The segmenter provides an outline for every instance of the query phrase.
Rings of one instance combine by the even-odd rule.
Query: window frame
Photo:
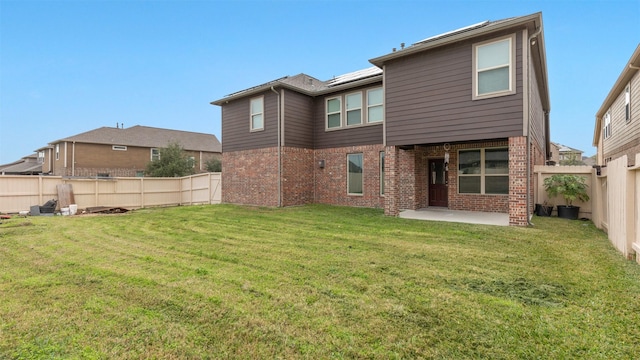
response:
[[[376,87],[378,88],[367,89],[366,94],[366,99],[367,103],[366,110],[366,123],[368,124],[372,124],[383,123],[385,118],[384,109],[384,91],[383,87]],[[381,107],[382,109],[382,119],[374,121],[370,121],[370,108]],[[380,91],[382,94],[382,101],[381,103],[371,104],[369,102],[370,96],[370,92],[374,92],[372,91]]]
[[[472,49],[472,100],[478,100],[516,94],[516,33],[473,44]],[[505,41],[506,40],[509,44],[509,63],[505,65],[495,66],[478,70],[478,63],[479,59],[478,52],[483,47]],[[482,72],[504,68],[504,67],[508,67],[509,81],[508,89],[479,94],[478,88],[480,84],[479,75]]]
[[[352,196],[364,196],[364,153],[348,153],[346,157],[346,175],[347,184],[346,182],[347,191],[347,195]],[[361,177],[360,182],[361,182],[360,186],[361,192],[359,193],[355,192],[351,192],[351,187],[350,189],[351,181],[351,174],[349,165],[351,156],[359,156],[361,164]]]
[[[263,131],[265,127],[264,104],[264,96],[260,96],[249,99],[249,112],[250,132]],[[253,113],[253,105],[254,101],[260,100],[260,112]],[[258,115],[262,116],[261,117],[261,127],[254,127],[254,116]]]
[[[150,161],[154,161],[154,151],[158,152],[157,153],[157,158],[156,160],[160,161],[160,149],[158,148],[151,148],[150,151]]]
[[[59,143],[55,145],[55,160],[59,160],[60,150],[60,145]]]
[[[612,133],[611,124],[611,112],[609,109],[605,114],[603,118],[603,140],[605,140],[611,137]]]
[[[625,97],[624,101],[625,115],[625,119],[628,124],[631,120],[631,94],[630,87],[631,89],[630,83],[628,83],[625,88],[624,93],[624,97]]]
[[[458,165],[457,174],[458,178],[457,191],[459,195],[475,195],[504,196],[509,194],[509,188],[506,193],[487,193],[486,188],[486,183],[487,177],[507,177],[507,183],[509,183],[509,170],[507,167],[506,173],[486,174],[486,150],[505,150],[508,156],[509,148],[504,146],[500,146],[498,147],[477,148],[461,149],[458,150]],[[472,151],[480,151],[480,164],[479,162],[480,173],[476,174],[462,174],[460,170],[460,152],[470,152]],[[473,192],[461,192],[460,187],[461,182],[460,177],[478,177],[480,180],[480,192],[477,193]]]
[[[342,95],[330,97],[325,98],[325,130],[329,131],[330,130],[335,130],[343,128],[343,123],[342,118],[343,120],[342,107]],[[339,125],[330,127],[329,124],[329,115],[339,114]],[[332,100],[337,100],[339,103],[339,111],[329,112],[329,102]]]
[[[348,127],[358,126],[363,124],[363,95],[362,91],[356,91],[358,92],[347,93],[344,95],[344,99],[345,107],[344,105],[345,119],[345,126]],[[355,94],[359,96],[360,103],[359,107],[353,108],[349,108],[349,104],[348,100],[350,96],[355,96]],[[359,122],[357,123],[349,124],[349,112],[360,111]]]

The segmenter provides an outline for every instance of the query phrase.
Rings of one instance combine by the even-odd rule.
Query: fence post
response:
[[[140,203],[140,207],[143,208],[144,208],[145,204],[145,190],[144,177],[140,177],[141,196]]]

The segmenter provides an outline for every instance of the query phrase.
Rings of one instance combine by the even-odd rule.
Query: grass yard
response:
[[[0,224],[0,359],[63,359],[346,358],[360,358],[627,359],[640,357],[640,266],[615,252],[604,234],[588,222],[534,217],[535,228],[514,228],[417,221],[384,217],[381,210],[320,206],[268,209],[224,205],[143,209],[123,215],[15,218]]]

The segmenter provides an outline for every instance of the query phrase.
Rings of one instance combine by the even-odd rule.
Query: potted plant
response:
[[[544,180],[544,186],[547,193],[550,198],[560,195],[564,198],[565,205],[557,205],[558,217],[569,219],[577,219],[578,217],[580,206],[573,206],[573,201],[577,200],[584,201],[589,201],[589,196],[587,192],[587,186],[584,176],[564,174],[556,174]]]
[[[551,216],[552,210],[553,212],[554,205],[550,204],[546,201],[544,201],[543,204],[535,204],[535,214],[538,216],[544,216],[548,217]]]

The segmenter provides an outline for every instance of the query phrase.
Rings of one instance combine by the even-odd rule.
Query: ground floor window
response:
[[[359,153],[360,154],[347,154],[347,188],[348,194],[357,195],[363,195],[363,154]]]
[[[460,150],[458,158],[458,192],[462,194],[508,194],[509,190],[509,161],[508,148],[488,148],[484,149]]]

